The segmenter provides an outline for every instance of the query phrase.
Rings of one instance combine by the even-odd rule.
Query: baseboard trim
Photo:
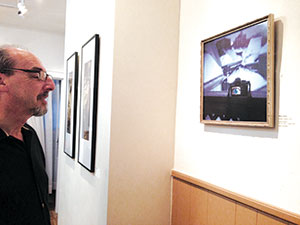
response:
[[[171,175],[176,178],[195,185],[199,187],[223,196],[230,199],[263,212],[279,218],[296,224],[300,224],[300,215],[287,211],[271,205],[255,200],[227,190],[222,188],[203,181],[199,179],[190,176],[175,170],[171,170]]]

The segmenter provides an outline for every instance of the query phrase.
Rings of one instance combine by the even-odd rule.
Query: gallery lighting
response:
[[[28,11],[25,5],[25,0],[18,0],[17,9],[18,7],[18,15],[21,16],[22,16]]]
[[[25,5],[25,0],[17,0],[17,4],[16,5],[12,5],[3,3],[0,3],[0,6],[3,7],[10,8],[14,8],[18,10],[17,13],[17,15],[22,16],[28,11]]]

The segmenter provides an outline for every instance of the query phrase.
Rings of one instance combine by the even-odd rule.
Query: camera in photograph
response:
[[[251,97],[251,85],[250,81],[241,80],[240,78],[236,78],[234,82],[230,84],[228,91],[228,97],[237,97],[241,96],[246,97]]]

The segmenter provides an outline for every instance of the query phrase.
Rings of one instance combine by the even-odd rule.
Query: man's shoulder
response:
[[[36,135],[37,135],[37,134],[34,128],[27,123],[25,123],[22,128],[23,129],[26,131],[28,131]]]
[[[3,131],[0,127],[0,140],[1,140],[7,137],[7,135],[4,131],[4,129]]]
[[[25,123],[23,127],[25,130],[29,130],[34,131],[33,127],[32,127],[27,123]]]

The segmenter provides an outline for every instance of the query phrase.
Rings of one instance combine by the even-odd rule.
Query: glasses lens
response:
[[[46,72],[42,71],[40,71],[39,74],[39,79],[45,81],[47,79],[48,75]]]
[[[46,82],[47,78],[51,79],[52,81],[53,79],[52,75],[45,73],[45,80]]]

